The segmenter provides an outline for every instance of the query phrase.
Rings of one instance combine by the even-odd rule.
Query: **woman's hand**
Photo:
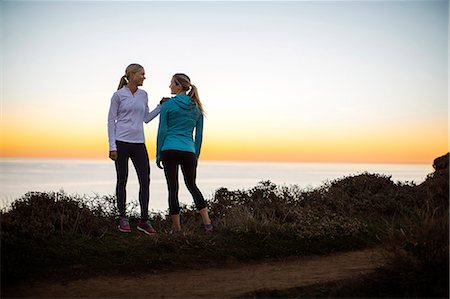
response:
[[[162,104],[170,99],[169,97],[163,97],[160,102],[160,104]]]
[[[114,161],[116,161],[116,160],[118,156],[117,151],[110,151],[109,154],[109,158]]]

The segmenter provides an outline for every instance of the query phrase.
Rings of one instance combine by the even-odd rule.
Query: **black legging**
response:
[[[180,165],[183,174],[185,183],[188,190],[192,196],[197,209],[200,210],[206,207],[203,195],[198,188],[195,181],[196,179],[197,159],[194,153],[183,151],[171,150],[161,151],[161,160],[163,164],[169,193],[169,211],[171,215],[179,214],[180,210],[179,206],[178,193],[179,188],[178,179],[178,170]]]
[[[117,177],[116,193],[118,209],[121,217],[125,217],[126,213],[126,187],[128,175],[128,161],[130,157],[136,170],[136,171],[139,182],[139,200],[141,212],[141,219],[145,221],[148,220],[149,191],[150,177],[150,169],[147,150],[144,143],[131,143],[119,141],[116,141],[118,157],[115,162]]]

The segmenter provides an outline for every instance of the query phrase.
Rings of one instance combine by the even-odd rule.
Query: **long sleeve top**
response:
[[[114,93],[111,99],[111,103],[108,116],[108,132],[109,150],[112,151],[117,150],[116,144],[116,140],[133,143],[144,143],[145,141],[143,122],[148,123],[160,113],[161,105],[158,104],[154,110],[149,111],[147,93],[143,90],[139,89],[133,94],[128,87],[125,86]]]
[[[166,150],[177,150],[195,153],[198,159],[201,149],[203,133],[203,115],[200,110],[190,97],[184,94],[180,94],[172,98],[163,104],[161,109],[159,126],[158,129],[156,158],[158,162],[160,159],[160,152]],[[192,136],[195,128],[195,138]]]

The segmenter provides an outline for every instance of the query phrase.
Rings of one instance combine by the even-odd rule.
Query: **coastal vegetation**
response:
[[[152,214],[152,221],[159,234],[148,236],[134,230],[130,235],[117,232],[117,210],[114,196],[69,196],[63,192],[30,192],[13,202],[10,207],[1,211],[1,270],[2,286],[33,279],[66,280],[102,275],[133,274],[174,269],[206,267],[240,261],[259,261],[268,258],[314,255],[378,246],[384,248],[387,263],[372,274],[349,280],[286,290],[263,290],[242,296],[255,298],[280,297],[448,297],[449,233],[449,180],[448,154],[435,160],[434,171],[419,185],[409,182],[393,182],[389,176],[367,173],[352,175],[328,182],[317,188],[303,189],[298,186],[277,186],[269,181],[263,181],[251,189],[239,190],[218,189],[208,203],[210,214],[216,229],[213,234],[204,234],[197,212],[193,206],[182,206],[183,234],[172,234],[170,217],[162,213]],[[138,221],[137,206],[129,205],[131,226],[135,227]]]

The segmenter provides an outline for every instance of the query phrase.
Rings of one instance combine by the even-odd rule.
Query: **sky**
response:
[[[159,2],[78,1],[74,2],[1,1],[1,80],[0,157],[91,158],[108,159],[107,116],[111,98],[128,64],[138,63],[144,66],[147,78],[141,88],[148,92],[151,110],[163,96],[170,96],[169,84],[173,73],[186,73],[197,87],[206,112],[205,126],[201,159],[212,160],[305,162],[429,163],[448,151],[448,64],[449,10],[448,1],[259,1],[236,2],[203,1]],[[146,142],[150,158],[154,160],[158,118],[145,125]]]

